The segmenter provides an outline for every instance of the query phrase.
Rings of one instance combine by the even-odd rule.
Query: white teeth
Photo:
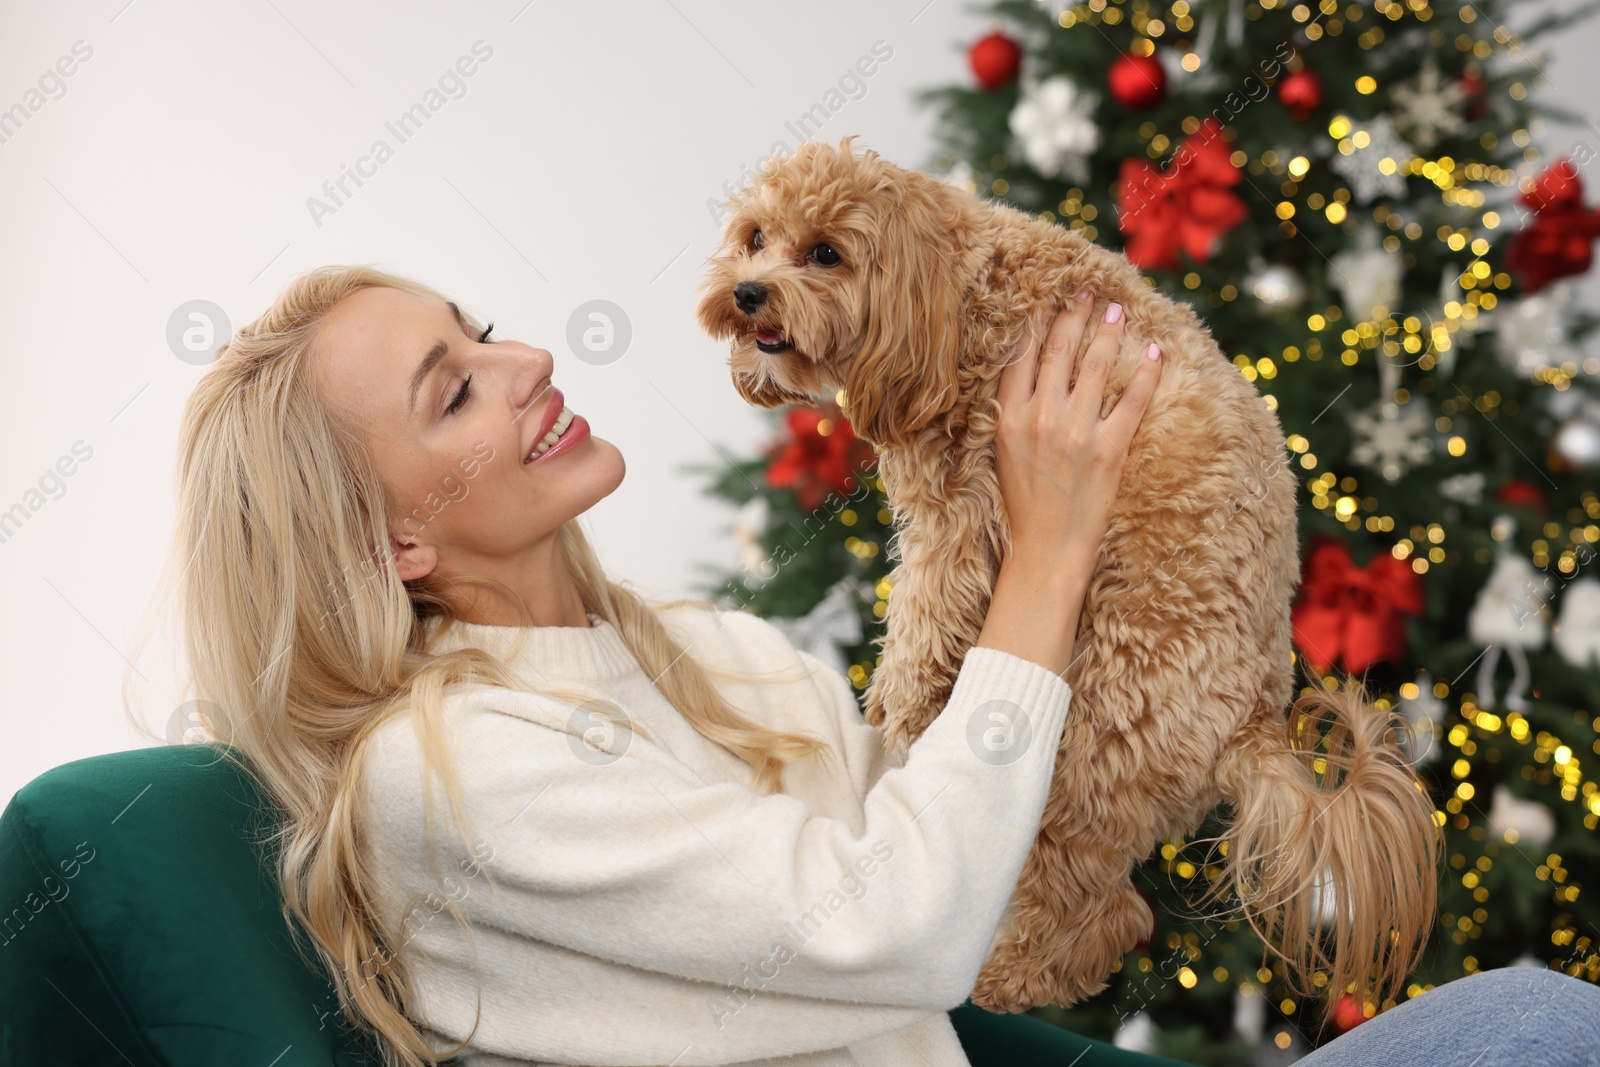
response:
[[[564,406],[552,428],[539,442],[535,447],[534,454],[541,455],[554,445],[570,424],[574,414],[569,407]]]

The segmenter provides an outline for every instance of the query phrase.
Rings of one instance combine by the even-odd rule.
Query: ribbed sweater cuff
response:
[[[1059,675],[1038,663],[1001,650],[985,646],[974,646],[968,650],[951,695],[951,703],[974,698],[986,699],[983,694],[994,693],[1016,701],[1032,714],[1046,715],[1058,711],[1064,715],[1072,694],[1071,686]]]

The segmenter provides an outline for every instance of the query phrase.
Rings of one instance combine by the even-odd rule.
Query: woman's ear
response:
[[[850,420],[856,433],[877,444],[903,443],[955,403],[961,346],[964,295],[956,267],[961,250],[954,230],[960,225],[959,206],[941,181],[908,171],[898,203],[889,210],[881,227],[875,265],[866,272],[864,322],[861,340],[846,376],[845,389]]]
[[[390,552],[395,561],[397,570],[402,581],[411,581],[428,575],[433,572],[437,564],[437,550],[434,546],[418,541],[402,542],[390,535]]]

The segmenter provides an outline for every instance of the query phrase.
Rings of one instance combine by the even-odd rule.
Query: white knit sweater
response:
[[[766,726],[820,735],[833,753],[788,764],[782,794],[757,794],[750,766],[695,731],[638,667],[617,629],[591,614],[592,627],[463,626],[445,648],[471,644],[501,655],[536,686],[555,682],[611,698],[654,739],[609,727],[580,705],[486,685],[451,687],[443,718],[472,834],[470,851],[453,824],[442,786],[434,781],[434,824],[443,888],[431,873],[424,838],[420,749],[408,715],[384,723],[375,736],[363,780],[363,815],[383,915],[393,930],[403,922],[414,998],[411,1015],[440,1050],[472,1031],[481,983],[481,1013],[465,1064],[703,1065],[781,1062],[792,1067],[964,1067],[968,1063],[947,1014],[970,994],[1037,831],[1071,694],[1066,681],[1039,664],[984,646],[969,650],[946,709],[903,757],[883,750],[881,731],[866,724],[849,681],[751,613],[681,606],[660,611],[668,630],[704,666],[775,671],[787,681],[745,684],[712,676],[732,704]],[[473,923],[472,943],[444,906],[452,900]]]

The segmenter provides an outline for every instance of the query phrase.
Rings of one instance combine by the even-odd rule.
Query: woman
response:
[[[972,987],[1036,829],[1068,705],[1072,636],[1130,439],[1160,372],[1153,356],[1105,419],[1095,417],[1120,323],[1105,322],[1085,347],[1086,311],[1057,316],[1043,344],[1031,339],[1003,376],[995,459],[1014,539],[982,631],[945,710],[902,760],[885,754],[846,681],[755,616],[686,600],[652,605],[606,577],[577,519],[622,482],[623,457],[565,405],[548,351],[500,338],[428,287],[369,268],[325,268],[296,279],[264,315],[236,333],[189,399],[180,436],[178,557],[182,557],[187,649],[197,691],[222,710],[214,732],[237,748],[287,816],[278,844],[285,909],[309,933],[350,1017],[374,1031],[394,1063],[418,1065],[461,1053],[469,1063],[739,1063],[786,1056],[795,1064],[967,1063],[949,1013]],[[1384,1015],[1359,1029],[1424,1048],[1448,1035],[1428,1020],[1453,994],[1437,992],[1403,1008],[1424,1016],[1400,1035]],[[1347,1036],[1317,1053],[1335,1065]],[[1054,1032],[1077,1049],[1108,1047]]]

